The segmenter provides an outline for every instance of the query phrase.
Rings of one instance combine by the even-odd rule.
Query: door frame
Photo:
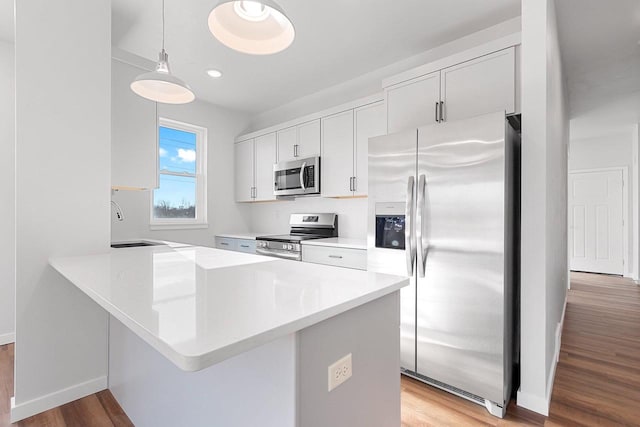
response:
[[[629,208],[628,195],[628,166],[616,166],[612,167],[594,168],[569,170],[569,176],[572,174],[608,172],[615,171],[621,171],[622,175],[623,215],[623,277],[631,278],[633,273],[630,269],[631,266],[629,260],[629,223],[628,212]],[[567,192],[567,202],[568,214],[569,212],[569,195]],[[569,225],[569,217],[567,214],[567,225]],[[568,270],[571,271],[570,265]]]

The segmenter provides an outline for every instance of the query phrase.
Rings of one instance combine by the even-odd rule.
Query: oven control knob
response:
[[[287,244],[287,250],[291,250],[293,249],[293,245],[291,244]]]

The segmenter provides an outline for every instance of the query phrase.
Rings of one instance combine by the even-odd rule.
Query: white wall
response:
[[[546,415],[548,410],[559,342],[555,339],[562,317],[568,282],[567,241],[567,190],[569,125],[568,120],[565,82],[558,39],[554,0],[522,0],[522,105],[523,125],[522,158],[521,329],[521,382],[517,404]]]
[[[633,146],[633,133],[630,129],[626,131],[599,136],[592,138],[572,139],[569,158],[569,171],[616,167],[626,167],[628,172],[628,179],[625,190],[627,192],[628,208],[627,216],[629,220],[627,230],[628,248],[627,259],[631,268],[630,275],[633,275],[634,257],[634,249],[633,245],[634,237],[633,214],[634,216],[633,199],[634,191],[637,191],[637,183],[633,182],[634,157]]]
[[[635,124],[632,128],[631,142],[632,154],[632,169],[630,175],[631,184],[634,188],[632,196],[629,200],[632,212],[631,221],[632,238],[629,242],[633,256],[631,259],[631,276],[636,282],[640,281],[640,172],[639,168],[640,152],[640,124]]]
[[[0,148],[2,154],[0,158],[0,199],[2,203],[0,207],[0,258],[0,345],[14,341],[15,323],[14,325],[15,305],[15,193],[14,189],[15,179],[15,122],[15,107],[14,48],[13,43],[0,41],[0,95]]]
[[[345,199],[334,199],[315,197],[305,197],[290,201],[281,201],[261,203],[255,203],[251,205],[251,232],[269,234],[289,233],[289,217],[291,213],[338,213],[339,237],[366,239],[367,225],[367,198]]]
[[[112,197],[122,208],[125,220],[118,222],[112,209],[112,241],[125,240],[135,238],[148,238],[169,240],[208,246],[214,246],[214,234],[233,231],[242,232],[249,231],[250,214],[247,206],[234,203],[234,139],[247,126],[248,118],[245,114],[235,112],[201,101],[196,101],[185,105],[158,105],[159,116],[208,128],[208,174],[207,178],[208,196],[208,229],[172,230],[149,230],[151,191],[118,191]]]
[[[109,249],[110,127],[110,93],[111,13],[109,0],[86,1],[82,0],[33,0],[16,3],[15,71],[16,75],[16,299],[15,402],[11,416],[14,421],[105,388],[107,371],[107,314],[48,265],[49,257],[59,255],[100,253]]]

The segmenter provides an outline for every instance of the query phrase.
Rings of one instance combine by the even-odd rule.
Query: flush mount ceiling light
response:
[[[156,66],[155,71],[142,74],[138,76],[130,85],[131,90],[140,96],[156,102],[172,104],[182,104],[191,102],[195,99],[195,95],[187,83],[171,74],[168,60],[168,56],[164,48],[165,23],[164,14],[164,0],[162,0],[162,46]]]
[[[207,70],[207,72],[208,75],[213,78],[218,78],[222,77],[223,73],[220,71],[216,69],[211,69]]]
[[[210,13],[208,23],[211,33],[222,43],[230,48],[244,53],[262,55],[277,53],[287,48],[294,41],[295,33],[293,25],[280,6],[274,0],[247,1],[228,0],[220,0]]]

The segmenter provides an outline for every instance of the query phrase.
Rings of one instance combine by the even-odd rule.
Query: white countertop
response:
[[[338,237],[334,238],[317,239],[307,240],[302,242],[303,245],[320,246],[337,247],[354,249],[367,250],[367,243],[366,239],[343,238]]]
[[[236,239],[255,240],[257,237],[262,236],[269,235],[275,233],[252,233],[248,232],[244,233],[240,232],[242,233],[228,233],[216,234],[216,237],[218,237]]]
[[[270,257],[194,246],[161,246],[113,249],[106,254],[52,258],[49,263],[65,277],[126,326],[183,370],[194,371],[202,369],[275,339],[297,331],[393,292],[407,285],[409,280],[401,277],[335,267],[282,260]]]

